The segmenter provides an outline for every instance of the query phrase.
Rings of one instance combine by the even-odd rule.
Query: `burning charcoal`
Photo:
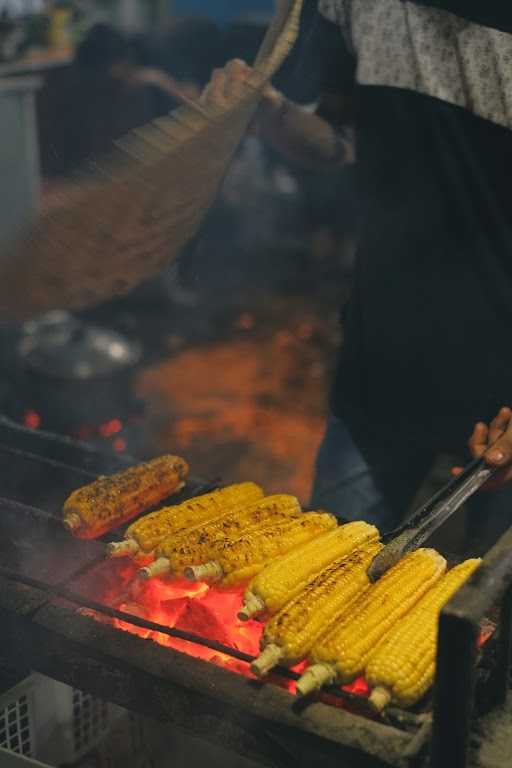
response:
[[[218,620],[212,611],[204,605],[201,601],[193,600],[189,600],[185,608],[181,614],[175,626],[180,629],[218,642],[226,645],[230,644],[229,637],[225,627]]]

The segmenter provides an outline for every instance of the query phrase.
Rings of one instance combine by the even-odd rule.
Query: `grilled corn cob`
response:
[[[221,515],[227,511],[242,505],[250,503],[263,497],[263,490],[252,481],[228,486],[188,500],[179,505],[163,508],[151,513],[136,521],[127,529],[125,541],[111,543],[107,548],[108,555],[112,557],[141,554],[150,555],[162,540],[172,535],[177,535],[186,529],[204,523]]]
[[[313,647],[311,657],[315,664],[306,671],[297,684],[297,692],[302,696],[320,688],[324,684],[337,682],[348,683],[362,674],[371,653],[384,636],[420,599],[442,576],[446,568],[446,560],[433,549],[419,549],[406,556],[357,599],[353,603],[327,635]]]
[[[293,519],[297,517],[301,510],[298,498],[289,495],[281,494],[264,498],[245,506],[234,509],[203,525],[187,530],[182,534],[165,539],[156,549],[156,560],[151,564],[141,569],[138,573],[144,578],[150,578],[157,573],[161,574],[165,573],[182,574],[185,567],[198,562],[206,562],[214,557],[225,542],[236,539],[252,530]]]
[[[329,513],[303,513],[293,520],[256,530],[236,540],[225,542],[218,552],[215,559],[204,564],[190,566],[185,569],[185,576],[193,581],[222,581],[223,585],[229,587],[246,581],[261,571],[267,562],[287,552],[327,530],[332,529],[337,525],[336,518]]]
[[[303,591],[267,622],[261,644],[262,652],[250,667],[257,676],[264,676],[276,665],[280,663],[291,665],[306,657],[313,646],[328,630],[331,625],[369,585],[367,570],[372,560],[383,547],[379,542],[370,542],[346,556],[338,559],[306,583]]]
[[[379,533],[376,527],[361,521],[343,525],[312,540],[271,563],[251,581],[244,595],[244,603],[237,617],[243,621],[263,613],[274,614],[303,590],[306,582],[329,564],[368,542],[378,540]]]
[[[74,536],[84,539],[95,538],[129,520],[182,488],[188,473],[188,465],[182,458],[166,455],[108,477],[102,477],[92,483],[73,492],[64,504],[63,511],[63,524]]]
[[[421,699],[433,683],[437,645],[437,631],[439,614],[443,606],[478,567],[481,561],[477,559],[471,559],[454,568],[429,590],[408,615],[391,630],[373,652],[366,667],[366,680],[373,689],[370,700],[380,711],[391,701],[402,707],[409,707]]]

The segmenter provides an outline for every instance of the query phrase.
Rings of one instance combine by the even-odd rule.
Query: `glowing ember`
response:
[[[240,622],[237,617],[244,587],[233,590],[221,590],[203,583],[193,583],[183,580],[170,581],[158,579],[143,581],[136,578],[137,567],[141,564],[124,563],[120,565],[115,564],[111,582],[103,599],[105,603],[132,615],[166,626],[175,628],[234,649],[255,658],[258,654],[264,625],[257,621]],[[248,677],[253,677],[248,663],[216,650],[160,632],[136,626],[118,619],[109,619],[115,627],[187,654],[221,666]],[[295,694],[295,682],[279,675],[271,675],[269,679],[278,686]],[[291,670],[300,674],[307,666],[304,661]],[[105,622],[105,617],[86,611],[81,612]]]
[[[369,697],[370,693],[369,687],[364,678],[358,678],[352,683],[343,687],[343,690],[354,695]]]
[[[24,414],[23,419],[23,423],[27,428],[34,429],[38,429],[41,424],[41,417],[36,411],[32,410],[27,410]]]
[[[113,590],[105,601],[123,611],[163,625],[176,628],[214,641],[252,656],[258,655],[260,637],[264,626],[256,621],[241,623],[236,616],[240,606],[243,588],[233,591],[221,591],[202,583],[193,583],[183,580],[168,581],[157,579],[142,581],[135,578],[136,565],[127,565],[121,572],[126,599],[121,602],[114,599],[121,589]],[[114,618],[114,626],[142,637],[154,640],[160,644],[247,675],[251,674],[248,665],[216,650],[155,631],[138,627]]]
[[[100,434],[104,437],[109,437],[120,432],[123,427],[121,420],[116,418],[109,421],[101,425],[98,430]]]
[[[480,632],[478,640],[478,649],[482,648],[492,636],[496,629],[496,625],[491,621],[487,619],[483,619],[480,624]]]

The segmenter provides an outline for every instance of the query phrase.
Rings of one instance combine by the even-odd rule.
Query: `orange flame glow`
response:
[[[122,611],[170,628],[176,628],[254,657],[259,654],[260,641],[264,626],[260,621],[240,622],[236,615],[240,608],[244,587],[231,590],[223,590],[202,582],[196,583],[176,579],[172,580],[158,579],[143,581],[135,578],[140,564],[126,563],[114,570],[107,594],[102,596],[105,603]],[[93,612],[85,612],[98,620],[111,622],[115,627],[192,656],[215,664],[247,677],[253,677],[248,662],[234,658],[230,655],[206,646],[149,629],[139,627],[118,619],[109,619]],[[343,687],[343,691],[357,697],[368,698],[370,690],[364,678],[359,678],[352,683]],[[277,674],[270,674],[269,681],[295,694],[296,682]],[[337,707],[351,708],[346,701],[326,692],[319,696],[324,702]],[[487,621],[481,628],[479,646],[483,645],[493,633],[495,625]],[[301,674],[307,666],[306,661],[293,667],[292,671]]]
[[[244,587],[231,590],[222,590],[201,582],[193,583],[183,580],[153,579],[145,582],[136,578],[137,566],[131,562],[116,570],[116,576],[110,585],[108,594],[103,596],[104,602],[132,615],[166,626],[176,628],[255,657],[259,654],[260,641],[264,626],[260,621],[241,622],[236,616],[240,608]],[[156,642],[162,645],[218,665],[248,677],[253,677],[248,663],[216,650],[153,630],[139,627],[118,619],[112,619],[113,625],[119,629]],[[295,694],[295,681],[277,675],[270,675],[269,681]],[[369,695],[369,690],[364,680],[358,680],[345,688],[348,692],[365,697]],[[302,673],[307,664],[303,662],[292,668],[295,673]],[[324,700],[335,705],[344,705],[331,696],[326,696]],[[93,614],[94,619],[106,620]],[[119,594],[124,596],[119,601]]]

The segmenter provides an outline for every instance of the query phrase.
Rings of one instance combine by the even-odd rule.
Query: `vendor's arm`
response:
[[[284,86],[289,98],[271,85],[265,89],[256,122],[256,130],[290,161],[313,170],[335,171],[343,164],[354,161],[352,127],[352,96],[354,81],[354,60],[346,48],[340,27],[318,10],[307,22],[308,26],[299,39],[295,56],[294,74]],[[242,60],[233,60],[222,69],[215,70],[201,98],[205,105],[227,106],[241,94],[244,83],[252,69]],[[303,106],[295,101],[310,105]]]
[[[281,93],[269,86],[265,92],[258,115],[257,128],[262,137],[289,160],[299,165],[316,170],[336,170],[340,165],[353,160],[353,154],[351,137],[342,135],[325,120],[314,113],[289,100]],[[211,81],[202,95],[203,104],[213,103],[218,106],[229,104],[231,99],[235,97],[239,87],[251,72],[250,67],[240,60],[233,60],[223,69],[214,71]]]

